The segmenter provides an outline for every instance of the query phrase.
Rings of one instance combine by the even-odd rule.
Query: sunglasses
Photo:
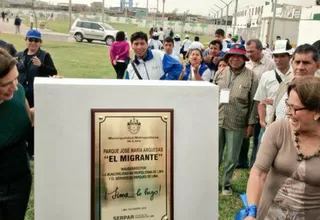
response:
[[[29,43],[30,42],[34,42],[37,43],[41,42],[41,40],[37,38],[28,38]]]

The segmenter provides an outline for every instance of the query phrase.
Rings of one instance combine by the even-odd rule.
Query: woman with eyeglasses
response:
[[[287,119],[281,119],[271,124],[264,134],[255,164],[251,170],[247,188],[247,200],[249,205],[246,220],[258,219],[259,220],[296,219],[319,219],[320,213],[320,171],[319,173],[320,162],[320,79],[313,76],[304,76],[306,77],[297,78],[290,84],[287,91],[288,95],[286,102],[287,109],[286,111]]]
[[[21,84],[18,84],[18,71],[16,67],[16,59],[11,56],[8,52],[3,49],[0,49],[0,133],[0,220],[22,220],[24,219],[28,203],[31,187],[32,179],[26,145],[26,140],[27,134],[30,129],[33,122],[33,109],[30,109],[26,99],[24,90]]]
[[[17,66],[19,73],[18,79],[20,84],[24,87],[27,99],[31,108],[34,107],[34,88],[33,86],[35,77],[47,77],[57,75],[57,71],[54,64],[52,59],[49,53],[41,49],[42,39],[41,33],[37,30],[32,29],[27,32],[25,40],[27,48],[23,51],[18,53],[17,58],[18,62]],[[28,139],[28,148],[29,156],[33,158],[34,152],[34,136],[32,131]]]

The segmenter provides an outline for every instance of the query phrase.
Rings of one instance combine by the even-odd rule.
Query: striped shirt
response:
[[[257,104],[254,100],[254,96],[256,92],[258,85],[258,79],[254,72],[245,67],[241,71],[237,73],[233,73],[230,69],[228,66],[223,72],[215,74],[214,83],[219,86],[220,92],[222,88],[223,89],[229,89],[230,91],[229,103],[225,104],[224,103],[219,105],[219,127],[230,130],[240,130],[246,128],[249,124],[253,124],[257,123]]]

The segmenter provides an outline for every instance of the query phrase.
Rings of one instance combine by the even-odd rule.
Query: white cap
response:
[[[177,34],[173,37],[176,38],[180,38],[180,36],[181,35]]]
[[[152,36],[159,36],[158,32],[154,32]]]
[[[276,40],[275,43],[275,50],[271,53],[274,54],[282,54],[286,53],[290,55],[294,54],[293,53],[292,47],[290,48],[287,47],[290,45],[286,43],[289,41],[285,40]]]
[[[185,35],[185,38],[189,38],[189,35]]]

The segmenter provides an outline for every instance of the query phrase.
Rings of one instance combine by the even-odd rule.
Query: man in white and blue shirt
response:
[[[178,80],[181,73],[183,69],[183,65],[176,59],[167,54],[162,51],[158,50],[152,50],[148,48],[148,41],[147,34],[143,32],[136,32],[131,35],[131,45],[133,50],[135,54],[134,60],[128,65],[127,70],[125,77],[126,79],[137,80]]]

